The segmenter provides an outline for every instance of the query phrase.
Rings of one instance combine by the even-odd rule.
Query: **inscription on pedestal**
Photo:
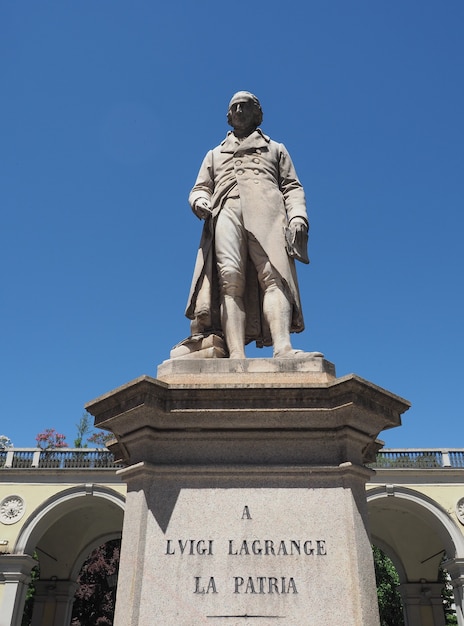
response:
[[[193,575],[190,589],[184,589],[185,592],[200,596],[225,594],[255,596],[270,595],[274,596],[297,595],[300,589],[305,585],[305,581],[298,581],[298,577],[290,572],[285,575],[280,571],[285,564],[286,556],[310,561],[315,558],[328,556],[326,540],[321,538],[269,537],[256,537],[242,538],[177,538],[169,537],[165,539],[164,555],[182,560],[190,557],[201,558],[211,562],[211,572]],[[250,619],[255,618],[281,618],[286,617],[275,615],[224,614],[205,616],[209,619],[232,618]],[[247,533],[247,522],[253,519],[251,507],[245,504],[238,516],[244,523],[243,534]],[[219,557],[222,563],[221,569],[232,572],[229,576],[219,575],[214,572],[214,557]],[[268,572],[264,575],[259,571],[261,558],[272,565],[273,572]],[[252,563],[247,557],[252,557]]]

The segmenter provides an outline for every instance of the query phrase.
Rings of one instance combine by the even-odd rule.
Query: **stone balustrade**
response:
[[[123,466],[115,463],[113,454],[108,450],[104,448],[68,448],[48,449],[44,450],[39,448],[17,448],[11,447],[0,451],[0,469],[61,469],[94,469],[113,470]]]
[[[17,448],[11,447],[0,451],[0,469],[20,469],[24,468],[57,469],[116,469],[123,466],[119,463],[115,463],[113,454],[109,450],[100,448],[64,448],[43,450],[38,448]],[[454,468],[464,468],[464,448],[396,448],[394,449],[383,449],[377,454],[376,461],[368,466],[377,469],[396,469],[400,468],[427,469]]]

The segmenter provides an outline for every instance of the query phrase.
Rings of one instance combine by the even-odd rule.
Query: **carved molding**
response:
[[[25,503],[22,497],[18,495],[8,495],[0,503],[0,522],[7,525],[16,523],[22,518],[25,512]]]
[[[460,522],[460,523],[464,525],[464,497],[461,497],[456,504],[456,513],[457,517]]]

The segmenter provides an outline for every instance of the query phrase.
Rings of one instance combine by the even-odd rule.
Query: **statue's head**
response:
[[[236,128],[237,121],[234,114],[238,108],[243,109],[248,111],[249,122],[253,129],[257,128],[262,123],[263,117],[262,109],[259,101],[257,97],[248,91],[240,91],[235,93],[230,101],[228,109],[227,120],[230,126]]]

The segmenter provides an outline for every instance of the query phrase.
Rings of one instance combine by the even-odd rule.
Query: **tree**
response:
[[[98,447],[105,447],[108,441],[113,438],[113,434],[102,431],[93,431],[91,424],[91,417],[88,412],[84,412],[80,420],[76,425],[77,431],[77,437],[74,442],[74,447],[78,448],[81,447],[87,448],[89,443]],[[86,443],[83,443],[85,437]]]
[[[35,594],[35,583],[40,577],[39,565],[38,564],[31,570],[31,580],[28,586],[25,603],[21,626],[28,626],[31,624],[34,598]],[[37,560],[37,554],[35,551],[33,557]]]
[[[107,442],[114,437],[111,433],[100,431],[94,431],[91,422],[91,417],[88,412],[84,412],[76,426],[77,431],[74,443],[74,448],[87,448],[89,443],[98,447],[106,447]],[[43,450],[45,450],[68,447],[65,435],[57,432],[54,428],[48,428],[36,435],[37,446]],[[12,445],[8,437],[2,435],[0,438],[0,451]]]
[[[79,587],[76,591],[71,622],[71,626],[111,626],[113,622],[115,595],[119,565],[120,546],[121,540],[117,539],[108,542],[93,551],[82,567],[78,579]]]
[[[83,443],[84,438],[91,430],[90,419],[90,415],[86,412],[84,412],[79,421],[76,425],[77,431],[77,436],[74,442],[74,447],[77,448],[83,447],[87,447],[87,443]]]
[[[438,577],[438,582],[440,582],[444,585],[442,592],[446,626],[453,626],[457,625],[457,618],[454,606],[454,601],[453,588],[451,584],[449,575],[445,569],[440,565]]]
[[[374,561],[377,586],[377,591],[381,626],[404,626],[403,610],[401,597],[397,589],[399,582],[399,576],[391,560],[378,547],[373,546]],[[443,584],[442,596],[443,598],[443,607],[446,626],[456,626],[457,622],[456,611],[455,612],[453,591],[449,576],[442,566],[440,566],[437,580]]]
[[[98,448],[103,447],[107,447],[108,442],[114,439],[114,435],[111,433],[100,431],[101,432],[96,432],[91,435],[87,440]]]
[[[11,442],[10,438],[5,435],[0,435],[0,450],[6,450],[11,447],[13,447],[13,443]]]
[[[64,434],[58,433],[54,428],[49,428],[41,432],[36,437],[37,446],[43,450],[69,447],[65,441],[66,437]]]
[[[404,626],[403,610],[401,597],[397,588],[399,584],[399,576],[391,560],[380,548],[373,546],[374,563],[377,587],[377,592],[381,626]]]

